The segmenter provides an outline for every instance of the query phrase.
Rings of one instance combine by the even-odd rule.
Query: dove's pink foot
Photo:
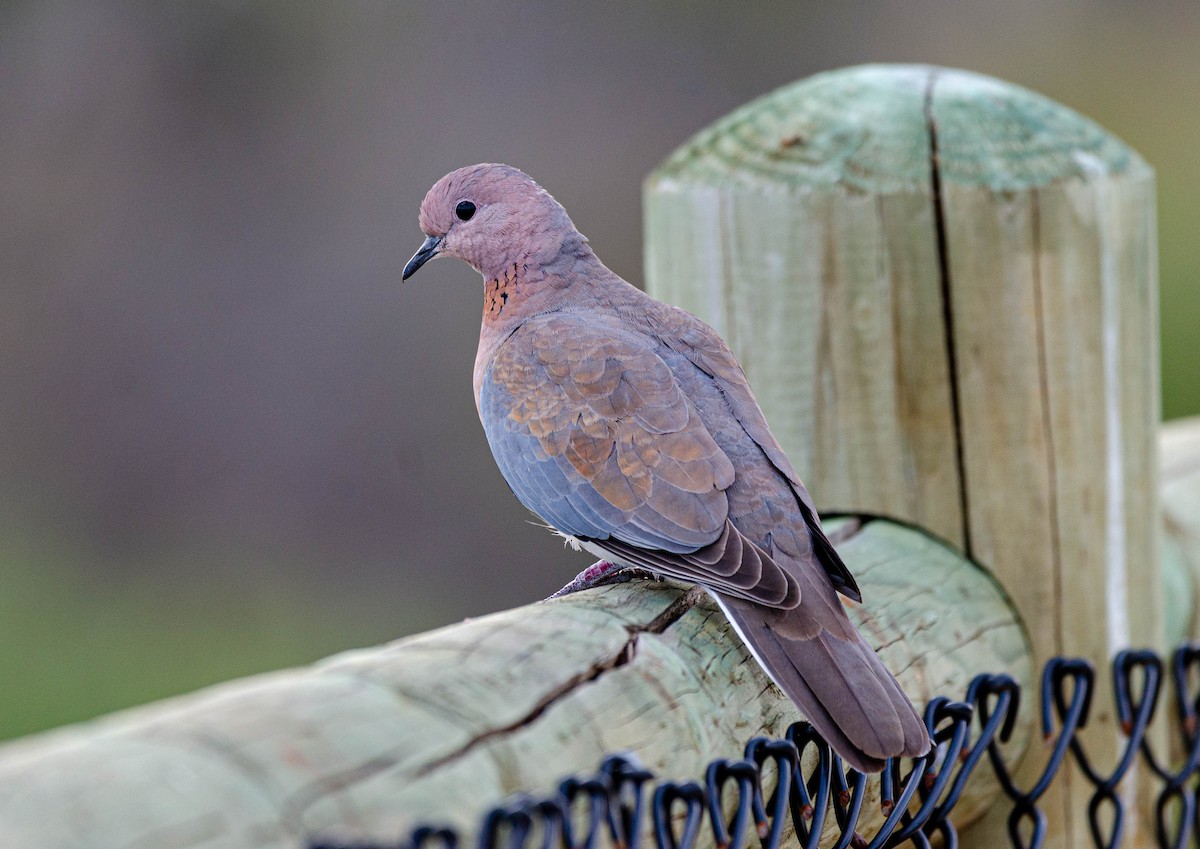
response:
[[[585,584],[594,585],[594,583],[603,577],[607,576],[611,576],[613,572],[617,571],[621,568],[616,564],[605,560],[600,560],[595,563],[578,574],[575,580]]]
[[[654,578],[652,574],[644,570],[619,565],[604,560],[600,560],[580,573],[570,582],[549,598],[555,598],[572,594],[583,590],[615,583],[625,582],[637,578]]]

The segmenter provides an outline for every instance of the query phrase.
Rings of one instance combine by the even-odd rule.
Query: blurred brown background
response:
[[[427,186],[449,169],[482,160],[507,161],[530,172],[562,201],[608,265],[634,282],[641,281],[640,179],[693,132],[757,95],[817,71],[869,61],[921,62],[968,68],[1024,84],[1087,114],[1136,147],[1159,171],[1165,416],[1200,413],[1196,342],[1200,335],[1200,241],[1195,234],[1200,187],[1200,3],[1178,2],[887,2],[403,3],[281,1],[256,3],[0,2],[0,582],[0,737],[15,735],[264,668],[308,661],[341,648],[369,644],[545,596],[589,562],[529,522],[495,470],[477,421],[469,384],[481,302],[479,277],[462,263],[438,262],[401,287],[398,272],[420,242],[416,212]]]

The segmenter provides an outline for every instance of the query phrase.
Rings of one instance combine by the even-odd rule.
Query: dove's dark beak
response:
[[[402,280],[406,280],[424,264],[438,254],[443,237],[439,236],[429,236],[405,267],[402,274]]]

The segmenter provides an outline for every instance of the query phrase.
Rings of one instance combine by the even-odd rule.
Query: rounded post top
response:
[[[674,182],[789,190],[838,185],[853,192],[890,193],[929,186],[934,153],[942,182],[984,186],[997,191],[1018,190],[1075,178],[1086,179],[1148,168],[1136,152],[1094,122],[1064,106],[1019,86],[975,73],[929,66],[874,64],[826,72],[795,82],[748,103],[695,135],[649,176],[649,183]]]

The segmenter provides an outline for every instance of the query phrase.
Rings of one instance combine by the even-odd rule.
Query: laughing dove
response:
[[[718,334],[691,314],[653,299],[603,266],[558,202],[520,170],[496,163],[456,169],[433,185],[420,207],[420,226],[427,239],[402,272],[405,280],[433,256],[458,257],[483,274],[485,301],[473,382],[477,406],[495,460],[518,500],[563,535],[619,568],[637,568],[704,587],[713,595],[756,661],[848,763],[863,771],[878,771],[887,757],[924,755],[930,746],[925,724],[895,680],[850,622],[836,593],[860,602],[857,584],[824,534],[811,499],[768,427],[740,365]]]

